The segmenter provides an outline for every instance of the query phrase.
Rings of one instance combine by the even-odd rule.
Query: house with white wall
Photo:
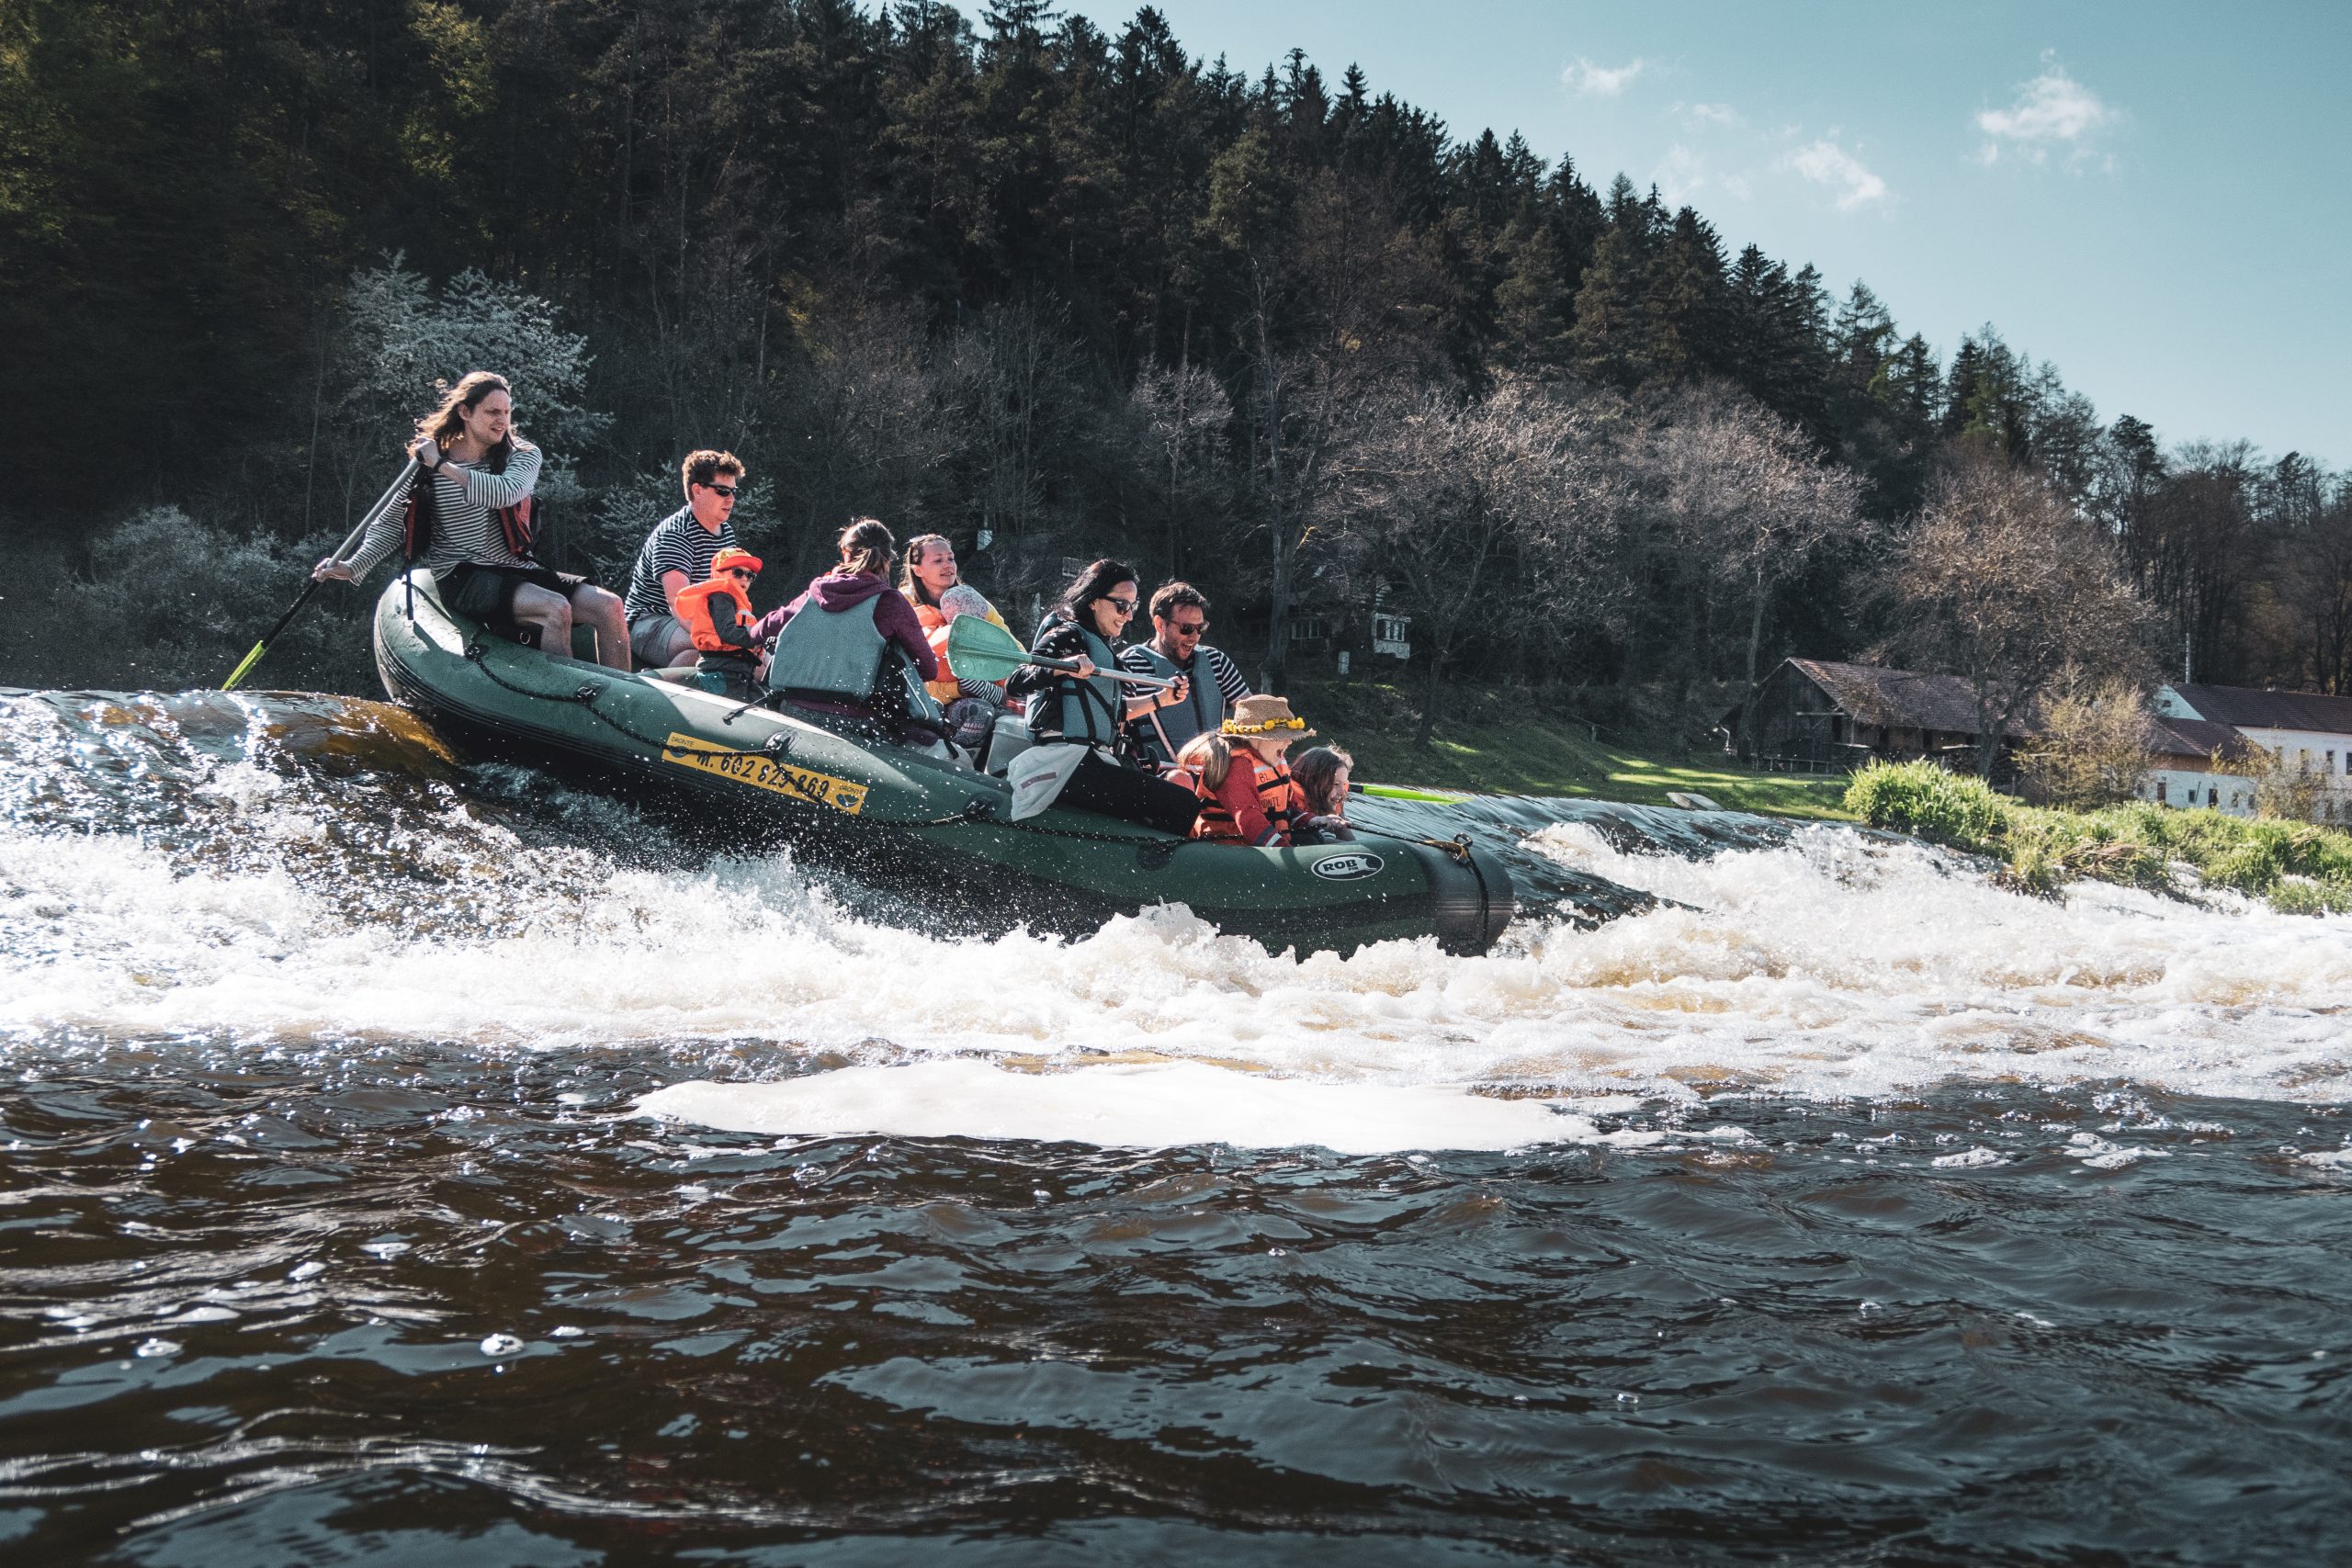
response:
[[[2184,729],[2184,740],[2206,735],[2206,726],[2223,727],[2281,759],[2287,770],[2312,775],[2324,783],[2319,815],[2322,821],[2352,821],[2352,697],[2179,682],[2160,687],[2154,704],[2163,730]],[[2167,804],[2213,805],[2229,811],[2233,775],[2195,771],[2185,757],[2164,755],[2150,777],[2151,791],[2169,788],[2172,798],[2153,795]],[[2245,795],[2245,815],[2252,812],[2251,779],[2234,777],[2235,792]]]
[[[2147,733],[2152,762],[2141,787],[2143,796],[2161,805],[2180,807],[2208,807],[2245,818],[2255,815],[2256,780],[2243,772],[2222,772],[2216,764],[2250,765],[2259,760],[2251,746],[2234,728],[2224,723],[2190,718],[2160,716],[2151,720]]]

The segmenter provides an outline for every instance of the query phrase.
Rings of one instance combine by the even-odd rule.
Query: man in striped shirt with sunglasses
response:
[[[695,664],[698,657],[689,631],[675,611],[679,592],[709,579],[714,559],[722,549],[739,547],[730,520],[744,470],[739,459],[730,453],[703,448],[688,455],[681,468],[686,504],[656,525],[636,557],[625,605],[631,649],[640,667],[658,668]]]

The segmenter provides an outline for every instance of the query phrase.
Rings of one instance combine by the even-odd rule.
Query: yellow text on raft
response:
[[[673,731],[661,756],[667,761],[797,799],[815,801],[853,816],[861,814],[868,791],[868,785],[786,764],[763,754],[712,748],[699,739]]]

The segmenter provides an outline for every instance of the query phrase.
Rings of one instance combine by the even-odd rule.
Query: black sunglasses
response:
[[[1170,623],[1170,631],[1175,636],[1197,637],[1204,635],[1208,628],[1208,622],[1204,621],[1196,623]]]
[[[703,487],[722,497],[732,499],[737,493],[737,487],[726,485],[711,484]]]
[[[759,573],[750,569],[741,567],[725,569],[728,575],[739,577],[748,580],[754,580]]]
[[[1122,614],[1131,615],[1135,611],[1137,601],[1133,598],[1125,598],[1110,595],[1102,595],[1102,600],[1111,604]]]

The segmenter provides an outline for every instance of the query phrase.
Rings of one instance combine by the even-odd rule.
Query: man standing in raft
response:
[[[359,550],[347,561],[331,558],[319,563],[311,575],[321,581],[357,581],[402,545],[433,572],[446,607],[506,636],[529,635],[543,652],[569,656],[574,618],[594,628],[599,660],[609,668],[628,669],[628,639],[620,599],[582,576],[554,571],[537,561],[534,488],[543,461],[539,448],[513,431],[511,390],[503,376],[480,370],[464,376],[422,420],[408,452],[429,482],[421,493],[413,481],[399,486],[368,523]]]
[[[1251,691],[1230,658],[1201,640],[1208,628],[1208,601],[1193,585],[1179,581],[1163,584],[1151,597],[1149,606],[1154,633],[1152,639],[1120,650],[1118,666],[1135,673],[1182,679],[1187,683],[1162,706],[1156,706],[1128,725],[1136,755],[1164,773],[1173,767],[1177,756],[1195,735],[1217,730],[1227,714]]]
[[[677,610],[678,594],[709,580],[718,552],[739,546],[730,521],[744,468],[730,453],[704,448],[688,454],[680,469],[686,504],[654,526],[635,559],[626,604],[629,645],[639,664],[650,668],[694,664],[697,656],[690,632]]]

